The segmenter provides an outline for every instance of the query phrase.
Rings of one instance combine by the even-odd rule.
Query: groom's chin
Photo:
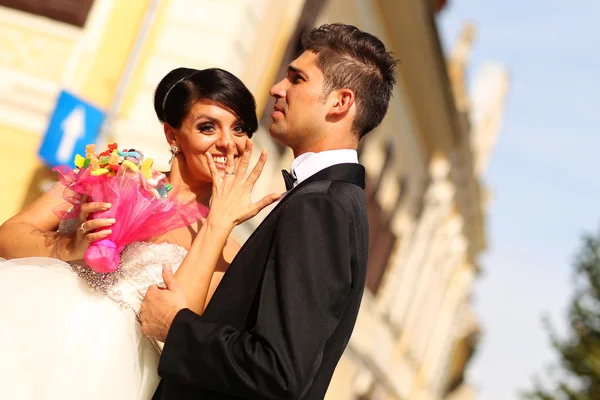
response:
[[[277,122],[272,122],[269,128],[269,133],[272,138],[280,143],[284,145],[286,145],[283,139],[285,138],[285,131],[281,125],[281,124]]]

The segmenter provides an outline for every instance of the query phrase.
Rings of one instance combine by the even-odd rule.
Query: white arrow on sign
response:
[[[85,129],[85,109],[79,105],[67,116],[61,124],[61,126],[63,133],[57,152],[57,158],[59,162],[64,163],[71,161],[76,143],[80,139],[84,137]]]

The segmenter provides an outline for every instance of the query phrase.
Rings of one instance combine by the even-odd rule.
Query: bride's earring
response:
[[[170,159],[169,161],[169,165],[171,165],[176,155],[179,151],[179,149],[177,145],[173,145],[170,150],[172,154]]]

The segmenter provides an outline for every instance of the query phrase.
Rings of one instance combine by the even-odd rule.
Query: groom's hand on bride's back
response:
[[[165,341],[171,325],[177,313],[188,306],[183,290],[180,285],[176,280],[170,267],[163,267],[163,277],[166,287],[162,288],[157,285],[150,286],[142,303],[139,315],[142,332],[147,336],[163,342]]]

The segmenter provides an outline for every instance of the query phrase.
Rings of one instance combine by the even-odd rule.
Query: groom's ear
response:
[[[349,89],[339,89],[331,92],[328,101],[331,105],[330,109],[328,113],[329,116],[342,116],[348,112],[354,104],[355,100],[355,95],[353,91]]]

